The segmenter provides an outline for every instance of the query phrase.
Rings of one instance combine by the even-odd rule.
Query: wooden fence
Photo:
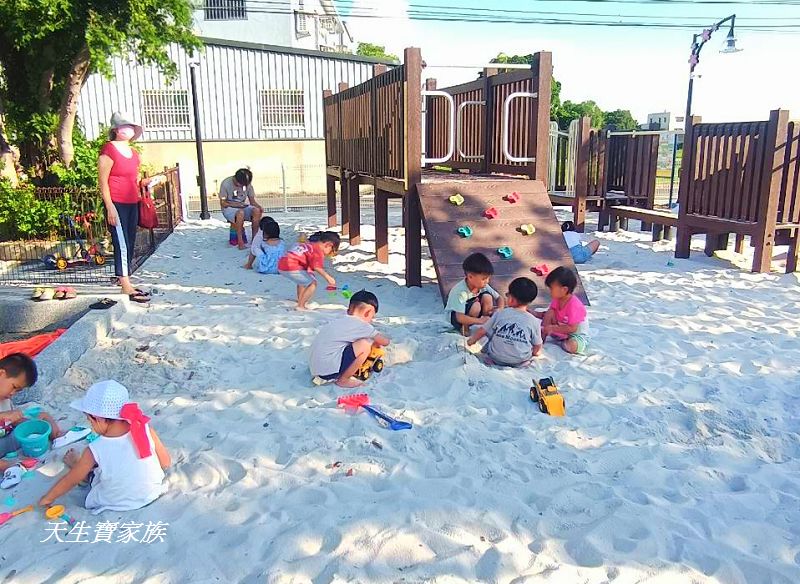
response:
[[[455,109],[456,130],[451,127],[450,104],[440,96],[430,96],[426,98],[427,123],[426,127],[425,152],[427,158],[446,158],[453,135],[455,144],[453,156],[443,165],[476,173],[501,173],[526,176],[548,182],[549,114],[551,93],[552,55],[547,52],[536,53],[530,70],[516,70],[500,74],[493,70],[485,70],[483,79],[439,90],[452,96]],[[436,89],[435,80],[428,80],[426,88],[430,90]]]
[[[769,272],[776,235],[791,245],[786,271],[793,271],[796,267],[798,232],[800,228],[800,209],[799,192],[800,162],[797,157],[800,140],[800,124],[789,121],[787,110],[774,110],[767,121],[739,123],[702,124],[700,117],[693,117],[688,124],[684,149],[679,196],[679,213],[676,257],[688,257],[691,235],[701,233],[707,234],[706,254],[711,255],[716,250],[726,247],[730,233],[737,234],[737,250],[741,251],[743,236],[750,236],[755,252],[752,271]]]

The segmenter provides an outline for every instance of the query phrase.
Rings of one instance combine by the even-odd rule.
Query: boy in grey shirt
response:
[[[539,354],[543,345],[540,322],[527,311],[528,306],[538,295],[537,285],[530,279],[523,277],[511,281],[507,297],[507,308],[494,313],[487,323],[480,328],[466,341],[471,346],[485,336],[490,339],[483,350],[488,356],[491,364],[510,366],[520,366],[527,365],[533,357]]]

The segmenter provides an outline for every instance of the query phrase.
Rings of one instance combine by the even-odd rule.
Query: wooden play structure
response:
[[[755,251],[752,270],[756,272],[770,272],[774,245],[789,245],[786,263],[786,273],[796,271],[800,233],[800,122],[789,121],[789,111],[773,110],[767,122],[702,124],[700,117],[694,116],[687,125],[679,194],[679,212],[677,226],[676,257],[689,258],[691,237],[695,234],[706,234],[706,254],[710,256],[717,250],[726,248],[730,234],[736,234],[736,251],[742,253],[745,236],[749,236]]]
[[[402,198],[405,235],[406,285],[421,286],[422,230],[423,221],[442,296],[463,276],[460,266],[467,254],[480,250],[493,260],[496,271],[495,283],[501,291],[514,276],[538,277],[530,269],[540,265],[574,267],[546,192],[552,62],[550,52],[537,53],[530,69],[502,73],[487,68],[480,79],[461,85],[437,90],[435,80],[422,81],[423,64],[419,49],[411,48],[404,52],[404,64],[390,70],[377,65],[372,79],[352,88],[340,84],[338,93],[325,92],[324,103],[327,173],[328,226],[337,225],[336,182],[341,184],[340,208],[342,231],[354,245],[360,243],[360,185],[371,185],[375,192],[376,254],[379,262],[388,262],[388,198]],[[536,231],[528,235],[518,228],[533,223]],[[505,246],[514,252],[506,260],[498,250]],[[484,212],[493,206],[498,215],[489,219]],[[470,227],[471,236],[464,237],[462,227]],[[586,302],[582,285],[577,292]]]
[[[603,230],[609,223],[611,206],[623,205],[647,209],[654,209],[659,137],[658,132],[615,133],[590,127],[590,118],[582,117],[578,121],[575,163],[575,182],[574,193],[561,193],[551,192],[550,198],[554,205],[570,206],[573,210],[573,220],[578,231],[584,232],[587,212],[599,212],[598,229]],[[642,229],[648,229],[649,225],[645,224]]]

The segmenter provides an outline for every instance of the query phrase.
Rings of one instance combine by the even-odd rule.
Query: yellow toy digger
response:
[[[371,376],[372,372],[379,373],[384,369],[384,363],[383,359],[385,352],[381,347],[373,347],[369,355],[364,363],[354,376],[361,381],[366,381]]]
[[[534,402],[538,402],[539,408],[541,412],[554,416],[564,416],[566,410],[565,401],[553,379],[549,377],[532,382],[535,384],[530,388],[530,399]]]

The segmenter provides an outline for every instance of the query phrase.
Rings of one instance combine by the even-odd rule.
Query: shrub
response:
[[[69,194],[60,195],[50,200],[44,200],[35,196],[35,187],[31,185],[25,185],[14,188],[7,180],[0,180],[0,241],[5,241],[23,239],[44,239],[56,237],[63,225],[63,215],[73,216],[77,212],[78,208],[73,196]]]

